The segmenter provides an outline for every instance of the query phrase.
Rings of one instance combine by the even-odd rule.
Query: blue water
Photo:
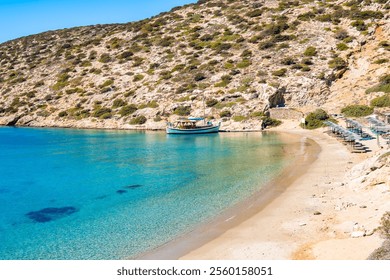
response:
[[[282,170],[286,163],[283,150],[286,144],[282,143],[277,134],[246,133],[202,135],[167,135],[161,132],[140,132],[52,129],[8,128],[2,127],[0,134],[0,259],[119,259],[128,258],[156,247],[189,231],[235,204],[250,196]]]

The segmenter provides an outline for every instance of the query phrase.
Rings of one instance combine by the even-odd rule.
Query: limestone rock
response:
[[[271,87],[267,85],[262,85],[262,89],[258,96],[267,102],[264,108],[264,111],[269,109],[270,108],[279,107],[283,107],[285,104],[285,100],[284,95],[286,92],[286,87],[278,88]]]
[[[366,230],[364,226],[362,225],[357,224],[359,223],[355,223],[353,227],[352,231],[350,235],[353,238],[358,238],[366,236]]]

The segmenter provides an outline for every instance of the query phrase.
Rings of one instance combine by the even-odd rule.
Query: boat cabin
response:
[[[196,122],[198,121],[186,119],[179,119],[174,123],[174,127],[180,128],[183,129],[187,129],[196,128]]]

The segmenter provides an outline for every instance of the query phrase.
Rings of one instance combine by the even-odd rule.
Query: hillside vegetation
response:
[[[301,0],[291,1],[279,0],[258,1],[208,0],[177,8],[146,20],[124,24],[99,25],[52,31],[13,40],[0,45],[0,124],[7,125],[132,128],[141,126],[147,128],[162,128],[167,119],[175,116],[202,115],[204,103],[208,117],[218,119],[223,117],[224,123],[257,121],[269,107],[288,105],[295,108],[330,106],[341,103],[367,103],[366,99],[379,97],[384,88],[381,84],[380,77],[389,72],[390,41],[389,36],[389,4],[384,0],[362,1],[315,1]],[[350,79],[362,79],[366,81],[352,97],[348,95],[351,90]],[[363,63],[367,70],[358,77],[357,69],[363,71],[359,63]]]

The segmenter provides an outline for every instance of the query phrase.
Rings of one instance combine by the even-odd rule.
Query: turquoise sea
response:
[[[59,129],[17,128],[0,127],[0,259],[107,259],[119,259],[130,258],[170,241],[204,223],[235,204],[248,198],[278,174],[288,162],[283,152],[286,145],[277,133],[224,133],[208,135],[167,135],[162,132],[137,132]]]

